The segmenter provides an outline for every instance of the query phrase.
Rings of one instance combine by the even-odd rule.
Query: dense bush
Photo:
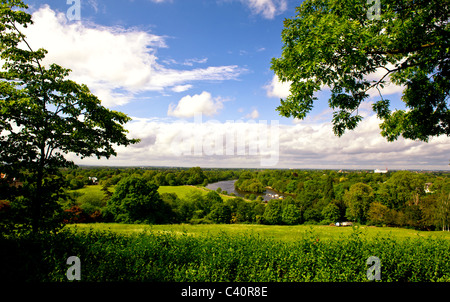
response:
[[[138,235],[127,236],[109,232],[77,232],[65,230],[55,234],[48,234],[37,237],[12,237],[0,239],[0,278],[9,281],[67,281],[66,272],[69,267],[66,263],[66,259],[71,256],[78,256],[81,261],[81,281],[203,281],[207,282],[224,281],[246,281],[250,282],[281,281],[367,281],[366,274],[368,267],[365,261],[371,256],[378,256],[381,261],[381,281],[450,281],[450,242],[442,239],[416,239],[400,240],[392,238],[367,238],[357,230],[348,236],[333,240],[322,241],[313,232],[305,233],[296,243],[286,243],[254,234],[228,235],[224,233],[202,237],[196,237],[185,234],[156,233],[148,231]]]
[[[126,223],[163,223],[168,222],[172,214],[172,211],[169,205],[162,200],[158,191],[158,186],[142,177],[138,176],[129,176],[131,177],[124,178],[118,183],[115,191],[111,198],[107,201],[107,206],[105,210],[105,216],[110,216],[114,221]]]

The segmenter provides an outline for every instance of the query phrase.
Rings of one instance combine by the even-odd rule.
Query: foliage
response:
[[[328,224],[337,222],[340,218],[340,213],[339,208],[336,204],[332,203],[329,203],[328,205],[323,208],[322,213],[321,213],[324,219],[324,224]]]
[[[302,239],[302,234],[313,231],[317,238],[323,241],[335,240],[342,237],[347,237],[354,231],[352,227],[340,227],[325,225],[294,225],[290,226],[286,225],[240,224],[174,224],[152,225],[113,223],[90,223],[88,224],[77,224],[65,226],[65,229],[84,231],[110,231],[116,233],[129,235],[132,234],[137,234],[149,229],[154,232],[163,233],[183,234],[196,237],[203,237],[209,235],[217,235],[223,233],[232,236],[247,233],[257,234],[263,237],[274,238],[283,242],[296,242]],[[450,240],[450,232],[438,231],[424,231],[407,228],[389,227],[380,227],[359,225],[358,230],[364,234],[367,239],[374,239],[378,237],[390,237],[400,241],[407,239],[424,238],[430,238]]]
[[[230,223],[232,216],[231,210],[230,206],[227,205],[222,203],[218,203],[214,204],[211,210],[210,216],[212,220],[216,223]]]
[[[360,223],[365,223],[365,222],[370,205],[374,199],[374,194],[373,189],[369,186],[362,183],[358,183],[351,186],[349,190],[345,193],[344,197],[344,201],[347,205],[348,217],[352,220],[354,220]]]
[[[252,176],[251,172],[247,171],[240,174],[239,178],[235,183],[235,188],[241,191],[248,192],[250,192],[261,193],[265,191],[265,187],[264,186],[258,179],[252,178]]]
[[[170,215],[170,208],[161,198],[158,192],[158,186],[145,180],[141,177],[131,176],[131,177],[123,179],[119,182],[112,197],[108,201],[106,209],[106,216],[112,216],[113,221],[127,223],[164,223]]]
[[[276,224],[281,224],[282,220],[283,209],[282,208],[282,204],[281,200],[273,199],[268,202],[268,203],[264,212],[264,219],[267,224],[275,225]]]
[[[275,200],[273,205],[269,205],[260,198],[254,201],[227,195],[214,193],[202,187],[186,186],[161,186],[158,190],[164,203],[171,210],[166,212],[166,223],[212,223],[216,221],[223,223],[294,224],[328,224],[350,220],[376,225],[407,227],[426,230],[447,229],[450,209],[447,202],[450,191],[450,178],[447,172],[421,173],[406,171],[400,171],[378,174],[368,171],[296,170],[230,170],[228,174],[226,169],[212,170],[204,169],[203,174],[214,179],[220,178],[224,175],[243,175],[241,179],[255,182],[259,181],[263,186],[270,186],[286,197],[280,202]],[[110,194],[114,192],[116,181],[130,177],[141,177],[149,182],[156,183],[155,175],[183,175],[191,169],[157,168],[146,168],[142,169],[130,168],[85,168],[74,170],[62,170],[63,176],[67,181],[72,177],[86,179],[97,176],[101,184],[97,186],[88,186],[79,190],[71,191],[72,195],[80,193],[85,194],[76,197],[76,204],[90,215],[99,210],[101,215],[94,218],[99,221],[107,214],[102,205],[109,199],[103,188],[106,184]],[[231,218],[217,220],[213,219],[211,213],[214,204],[223,204],[231,209]],[[227,207],[217,206],[214,215],[223,210]],[[64,209],[69,209],[74,204],[64,203]],[[366,193],[362,190],[355,190],[359,187],[367,189]]]
[[[424,196],[424,187],[425,181],[423,177],[416,175],[412,172],[406,171],[398,171],[391,176],[385,183],[380,186],[379,193],[380,201],[384,204],[396,210],[402,210],[406,205],[417,204],[420,196]]]
[[[11,179],[19,179],[25,184],[10,195],[0,193],[2,198],[8,199],[13,203],[20,203],[20,207],[28,208],[23,214],[27,215],[26,225],[31,225],[34,233],[52,226],[48,223],[56,215],[61,188],[58,184],[57,175],[59,167],[70,167],[74,164],[65,158],[64,154],[73,153],[82,157],[96,156],[108,158],[116,153],[113,147],[119,145],[127,146],[139,141],[127,138],[123,125],[131,119],[126,114],[110,110],[102,106],[100,100],[90,92],[87,86],[78,84],[68,78],[70,70],[55,64],[44,66],[43,61],[47,52],[43,49],[33,50],[20,29],[32,24],[31,15],[26,12],[27,6],[20,0],[2,0],[0,10],[0,54],[3,64],[0,76],[0,170]],[[51,209],[51,214],[46,213]]]
[[[449,79],[449,26],[448,19],[450,6],[443,4],[441,0],[424,1],[392,0],[381,1],[380,15],[372,19],[370,15],[374,1],[358,0],[306,0],[298,7],[296,16],[285,20],[281,37],[283,42],[282,56],[272,60],[272,68],[281,81],[290,83],[290,95],[283,100],[277,109],[282,116],[304,119],[317,101],[316,92],[327,86],[331,88],[331,96],[328,101],[330,108],[334,110],[333,117],[334,133],[340,136],[347,130],[355,129],[363,118],[358,111],[362,103],[370,97],[369,89],[378,89],[380,99],[372,105],[373,110],[382,121],[380,125],[382,135],[390,142],[401,136],[408,139],[428,141],[430,137],[442,135],[450,136]],[[402,98],[406,108],[392,111],[390,107],[390,101],[382,96],[381,91],[389,82],[405,86]]]
[[[375,255],[381,259],[381,282],[399,281],[406,282],[450,281],[449,252],[450,244],[448,240],[420,238],[401,240],[390,237],[367,238],[365,234],[356,229],[347,236],[323,242],[314,231],[308,231],[301,234],[301,238],[294,242],[284,242],[250,233],[231,235],[224,233],[196,237],[185,234],[163,233],[147,231],[132,235],[122,235],[110,232],[81,232],[65,230],[55,234],[46,234],[36,237],[0,237],[0,255],[2,272],[0,280],[15,281],[37,281],[42,282],[67,281],[66,274],[68,267],[65,263],[68,257],[75,255],[81,259],[81,282],[163,281],[176,282],[298,282],[306,281],[333,282],[366,282],[366,261],[369,256]]]

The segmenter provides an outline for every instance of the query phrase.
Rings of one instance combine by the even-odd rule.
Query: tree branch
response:
[[[369,51],[365,50],[367,54],[374,55],[376,54],[381,55],[387,55],[402,54],[406,54],[428,48],[432,47],[436,44],[435,42],[431,42],[426,44],[415,47],[405,48],[401,49],[397,49],[384,51]]]

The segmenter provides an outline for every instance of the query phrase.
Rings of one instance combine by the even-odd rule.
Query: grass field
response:
[[[197,191],[205,195],[211,190],[202,187],[198,187],[185,185],[186,186],[160,186],[158,190],[159,194],[168,193],[175,193],[180,198],[184,198],[191,192]],[[99,185],[92,185],[88,186],[81,189],[71,191],[76,192],[80,195],[79,199],[83,195],[98,196],[102,199],[104,197],[104,193],[100,190],[103,188]],[[226,200],[235,197],[220,194],[223,200]],[[109,192],[114,192],[115,188],[114,186],[109,188]]]
[[[98,185],[89,185],[77,190],[73,190],[70,192],[75,192],[79,194],[80,195],[88,195],[101,196],[102,199],[104,194],[101,190],[102,187]],[[108,189],[113,192],[114,190],[113,186]]]
[[[315,235],[322,240],[338,239],[343,236],[348,236],[354,230],[350,227],[339,227],[316,225],[276,226],[244,224],[239,224],[193,225],[187,224],[165,225],[150,225],[128,224],[106,223],[97,223],[95,224],[88,224],[68,225],[67,228],[77,228],[81,230],[88,229],[101,230],[99,231],[109,230],[123,234],[134,234],[142,232],[146,230],[178,234],[182,233],[196,236],[209,235],[213,235],[221,233],[234,234],[253,233],[262,235],[262,236],[288,242],[294,242],[300,239],[308,232],[314,232]],[[419,231],[411,229],[382,227],[360,226],[360,231],[368,237],[387,236],[402,239],[408,238],[427,237],[450,239],[450,232],[436,232]],[[175,193],[180,198],[185,198],[189,193],[197,191],[205,195],[210,191],[201,187],[189,186],[185,186],[160,186],[158,190],[160,194],[165,193]],[[81,193],[79,198],[80,202],[84,196],[97,196],[101,199],[104,193],[101,190],[101,186],[87,186],[75,192]],[[226,195],[220,195],[224,200],[234,198]],[[114,192],[114,186],[109,190]]]
[[[180,224],[172,225],[150,225],[128,224],[106,223],[97,223],[95,224],[87,224],[67,225],[68,228],[76,228],[80,230],[88,230],[92,228],[94,230],[104,231],[108,230],[123,234],[135,234],[143,232],[147,230],[151,231],[178,234],[186,234],[194,236],[217,235],[215,234],[224,233],[232,235],[237,234],[256,234],[277,240],[288,242],[294,242],[299,240],[306,234],[311,232],[321,240],[330,240],[334,239],[338,240],[349,235],[354,231],[351,227],[338,227],[314,225],[278,226],[239,224],[231,224],[227,225],[223,224],[201,225]],[[450,240],[450,232],[435,232],[419,231],[411,229],[361,226],[359,229],[362,233],[369,238],[374,237],[393,237],[400,239],[423,237],[441,238]]]
[[[204,195],[206,195],[210,190],[203,187],[199,187],[193,186],[186,185],[182,186],[160,186],[158,190],[159,194],[168,193],[175,193],[180,198],[185,198],[187,194],[194,191],[198,191],[202,193]],[[220,195],[224,201],[236,197],[234,197],[221,194]]]

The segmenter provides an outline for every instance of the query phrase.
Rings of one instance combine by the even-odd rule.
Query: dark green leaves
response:
[[[34,50],[19,29],[31,23],[31,16],[23,11],[27,6],[18,0],[2,0],[0,8],[0,44],[1,58],[4,63],[0,72],[0,172],[6,173],[11,177],[19,176],[23,180],[26,173],[30,175],[27,179],[33,192],[29,194],[32,200],[33,230],[38,230],[45,200],[57,201],[57,197],[45,198],[45,193],[51,194],[59,188],[46,186],[45,179],[49,174],[53,174],[60,168],[74,165],[64,157],[67,153],[74,153],[82,157],[109,157],[116,154],[114,147],[120,145],[128,146],[140,140],[127,138],[123,125],[131,119],[123,113],[110,110],[102,106],[100,100],[90,92],[87,86],[78,84],[68,78],[70,70],[55,64],[45,67],[42,63],[47,51],[43,49]]]
[[[333,114],[333,130],[336,135],[341,136],[343,135],[346,129],[351,130],[355,129],[358,123],[362,120],[362,116],[359,115],[353,116],[350,112],[342,110],[341,111],[335,112]]]
[[[431,136],[450,135],[449,118],[449,95],[450,27],[448,22],[450,15],[450,6],[448,1],[423,1],[391,0],[382,1],[380,18],[367,18],[367,12],[372,3],[368,4],[366,0],[306,0],[297,9],[297,16],[285,20],[281,37],[284,44],[281,58],[272,59],[272,68],[280,80],[292,83],[290,93],[277,109],[282,116],[304,119],[316,100],[313,94],[327,86],[331,88],[332,95],[329,101],[330,107],[335,110],[333,120],[335,133],[340,136],[347,130],[354,129],[362,118],[357,113],[359,106],[369,98],[368,90],[383,88],[389,81],[406,87],[402,99],[409,110],[401,112],[391,111],[390,102],[381,98],[372,106],[378,117],[383,120],[381,127],[383,135],[391,141],[401,136],[406,138],[427,141]],[[380,75],[377,79],[373,79],[375,72]]]

